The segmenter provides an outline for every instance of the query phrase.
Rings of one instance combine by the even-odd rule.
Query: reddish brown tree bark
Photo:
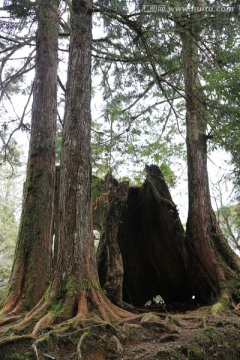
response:
[[[225,293],[227,280],[236,276],[235,271],[239,272],[239,260],[230,248],[226,240],[223,236],[216,221],[216,217],[212,209],[210,196],[207,163],[207,113],[202,102],[203,96],[199,76],[199,67],[198,44],[201,29],[198,20],[198,13],[189,18],[183,19],[178,24],[178,30],[180,34],[182,42],[183,65],[185,84],[186,114],[187,142],[188,182],[189,200],[189,210],[186,230],[187,242],[187,250],[189,253],[189,275],[192,291],[198,302],[207,302]]]
[[[97,271],[96,257],[93,238],[91,192],[91,154],[90,148],[91,128],[91,110],[90,106],[91,96],[91,56],[92,34],[92,0],[73,0],[72,4],[70,49],[65,113],[61,162],[60,187],[60,220],[57,269],[51,288],[54,293],[61,294],[61,301],[63,305],[60,313],[66,316],[77,316],[84,319],[95,309],[105,319],[116,319],[121,316],[128,316],[128,314],[112,305],[103,294],[100,288]]]
[[[100,288],[97,271],[96,257],[93,238],[92,223],[91,188],[91,155],[90,151],[91,117],[90,107],[91,95],[91,64],[92,26],[92,0],[73,0],[71,12],[71,26],[70,47],[66,96],[66,101],[61,161],[60,184],[60,207],[58,251],[56,270],[51,285],[40,301],[21,322],[14,327],[18,331],[31,322],[39,319],[34,327],[32,334],[34,336],[40,331],[54,321],[61,321],[72,318],[75,323],[89,318],[100,317],[105,320],[116,320],[122,317],[130,317],[128,313],[114,306],[105,296]]]
[[[22,308],[29,309],[38,302],[48,286],[51,260],[51,237],[53,210],[54,180],[55,168],[55,137],[57,96],[58,32],[58,9],[56,0],[41,0],[37,9],[38,28],[36,36],[36,71],[33,94],[31,134],[27,170],[27,176],[24,188],[23,204],[20,227],[14,261],[12,272],[8,288],[3,298],[4,311],[18,312]]]

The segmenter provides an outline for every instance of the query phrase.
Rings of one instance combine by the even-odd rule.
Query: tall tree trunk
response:
[[[106,320],[118,319],[122,317],[129,317],[128,313],[114,306],[104,295],[99,285],[92,226],[90,145],[91,123],[90,103],[91,99],[91,64],[92,26],[92,0],[73,0],[71,12],[71,26],[70,47],[66,96],[66,102],[61,160],[60,185],[60,207],[58,253],[56,270],[51,284],[48,290],[37,305],[18,326],[18,328],[30,322],[33,318],[39,320],[35,326],[32,334],[35,335],[50,323],[64,319],[74,317],[76,321],[99,315]]]
[[[181,37],[182,43],[183,66],[185,83],[186,115],[187,141],[188,184],[189,198],[189,210],[186,230],[187,242],[187,247],[189,251],[189,274],[191,281],[192,292],[196,297],[199,302],[207,302],[212,298],[217,297],[223,293],[223,284],[234,271],[239,269],[238,261],[220,231],[211,205],[207,165],[207,114],[202,103],[203,95],[200,83],[198,69],[199,60],[198,53],[198,45],[200,30],[197,13],[190,19],[181,20],[178,30]]]
[[[115,319],[121,316],[128,316],[122,311],[114,307],[105,297],[100,289],[97,268],[92,225],[91,182],[91,154],[90,149],[91,127],[91,110],[90,106],[91,96],[91,57],[92,35],[92,0],[83,1],[72,0],[71,34],[65,114],[61,163],[60,186],[60,223],[57,268],[52,286],[53,291],[62,294],[63,305],[61,313],[70,316],[86,317],[96,307],[100,315],[107,319]]]
[[[9,285],[3,299],[3,310],[16,312],[22,308],[30,308],[37,303],[45,291],[49,281],[51,258],[51,243],[53,208],[55,161],[55,138],[57,95],[58,35],[58,9],[56,0],[41,0],[37,9],[38,27],[36,38],[36,72],[34,84],[32,112],[31,134],[27,170],[27,176],[24,188],[23,204],[20,227],[14,261]]]
[[[90,105],[91,97],[91,77],[92,1],[88,0],[83,1],[73,0],[72,3],[70,48],[64,124],[60,179],[60,222],[58,252],[58,263],[56,275],[52,286],[66,290],[72,287],[72,301],[76,303],[80,300],[75,298],[74,294],[81,290],[93,289],[97,287],[98,281],[93,241],[91,211],[91,176],[90,153],[91,119]]]

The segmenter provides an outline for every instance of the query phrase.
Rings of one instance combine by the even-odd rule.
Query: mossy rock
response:
[[[94,326],[85,331],[81,337],[77,348],[80,355],[83,360],[114,360],[121,359],[123,354],[123,349],[121,344],[118,338],[115,330],[112,326],[108,325],[101,326]]]
[[[210,311],[211,315],[215,316],[229,309],[229,301],[226,297],[222,297],[211,307]]]

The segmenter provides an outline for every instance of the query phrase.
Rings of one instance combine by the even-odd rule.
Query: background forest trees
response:
[[[6,285],[10,275],[16,242],[19,222],[18,220],[20,215],[22,196],[21,197],[22,185],[22,179],[23,177],[19,168],[18,162],[19,161],[15,162],[15,170],[14,174],[11,166],[7,164],[1,165],[0,186],[0,245],[1,268],[0,271],[0,290],[1,294]]]

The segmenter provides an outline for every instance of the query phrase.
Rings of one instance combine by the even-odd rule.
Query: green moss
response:
[[[198,345],[202,345],[205,343],[209,343],[209,342],[213,343],[213,344],[218,342],[219,337],[218,332],[214,327],[209,326],[209,327],[206,328],[201,330],[197,336],[196,335],[195,339]]]
[[[84,279],[81,281],[77,280],[74,276],[70,276],[65,287],[66,291],[66,295],[72,297],[70,296],[74,296],[75,293],[81,291],[95,289],[99,289],[99,285],[97,281],[93,279]]]
[[[35,304],[34,303],[30,297],[31,296],[28,296],[24,298],[23,306],[24,308],[29,310],[33,308]],[[31,292],[31,289],[30,290]]]
[[[70,276],[67,282],[66,287],[66,292],[67,296],[73,296],[76,291],[78,288],[78,283],[77,279],[73,276]]]
[[[79,345],[82,356],[84,359],[95,358],[94,354],[98,353],[102,355],[101,359],[121,359],[123,354],[123,350],[120,342],[117,336],[117,333],[114,327],[109,324],[102,325],[89,327],[87,330],[85,330],[80,338]]]
[[[53,299],[55,297],[56,293],[56,292],[52,290],[51,286],[49,286],[44,295],[44,300]]]
[[[62,309],[63,305],[61,301],[58,302],[54,303],[53,303],[51,307],[50,312],[53,316],[60,314]]]
[[[232,297],[237,301],[235,302],[240,302],[240,279],[238,278],[234,278],[230,280],[225,285],[225,290],[228,295]]]
[[[194,337],[192,342],[187,346],[183,352],[187,359],[196,360],[207,360],[213,358],[219,360],[236,360],[240,359],[240,334],[238,329],[231,325],[222,324],[222,327],[216,327],[210,326],[206,328],[199,331],[198,335]]]
[[[34,357],[33,350],[32,352],[31,343],[33,343],[29,340],[25,340],[18,342],[14,342],[0,346],[0,359],[3,360],[32,360]]]
[[[124,335],[126,339],[130,340],[138,338],[140,339],[143,334],[143,329],[138,325],[137,324],[125,323],[123,327],[123,332],[121,334],[121,338],[123,334],[123,337]]]
[[[25,351],[24,353],[19,353],[5,354],[7,355],[3,358],[0,359],[4,360],[32,360],[33,358],[33,353],[29,351]]]
[[[202,360],[206,359],[206,357],[201,348],[197,347],[196,348],[190,349],[187,350],[186,359],[189,360]]]
[[[96,289],[95,290],[99,289],[99,285],[97,281],[92,279],[85,279],[80,282],[79,287],[81,291],[86,290]]]
[[[168,316],[166,320],[171,324],[178,326],[180,326],[180,324],[177,318],[171,315],[172,316]]]
[[[164,349],[157,352],[156,356],[154,356],[150,358],[147,359],[151,360],[179,360],[183,358],[180,353],[176,352],[177,351],[166,349]]]
[[[229,303],[227,298],[223,297],[221,298],[220,298],[218,302],[213,305],[210,311],[210,312],[212,315],[220,313],[224,311],[229,308]]]

